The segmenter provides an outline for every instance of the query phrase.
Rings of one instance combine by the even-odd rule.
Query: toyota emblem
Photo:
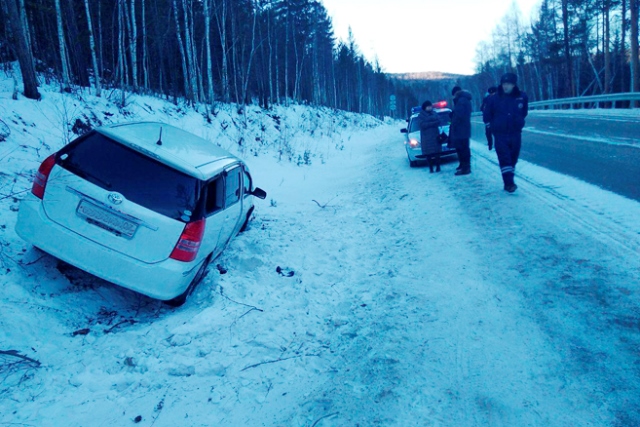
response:
[[[112,204],[118,205],[122,203],[124,199],[124,198],[121,194],[114,192],[110,193],[109,192],[108,199]]]

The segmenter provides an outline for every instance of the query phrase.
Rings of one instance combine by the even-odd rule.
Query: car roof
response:
[[[219,173],[227,166],[235,162],[239,163],[240,159],[209,141],[179,128],[160,122],[134,122],[130,123],[110,125],[96,128],[95,131],[133,149],[157,160],[162,163],[202,180],[206,180]],[[162,144],[157,144],[160,139]]]

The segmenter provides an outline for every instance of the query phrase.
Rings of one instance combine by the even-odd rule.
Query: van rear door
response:
[[[56,157],[56,163],[48,181],[43,202],[44,210],[50,219],[63,226],[94,242],[147,263],[159,262],[168,258],[180,236],[186,222],[190,221],[196,213],[199,193],[199,181],[131,149],[96,132],[91,133],[63,148]]]

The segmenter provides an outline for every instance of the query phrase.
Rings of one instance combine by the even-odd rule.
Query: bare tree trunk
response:
[[[185,96],[188,100],[192,101],[194,100],[193,96],[196,95],[191,92],[190,79],[189,73],[187,67],[187,61],[184,48],[180,23],[176,0],[173,0],[173,4],[174,16],[176,27],[176,33],[178,41],[179,50],[181,57],[181,64],[183,73]]]
[[[101,96],[101,87],[100,74],[98,66],[95,44],[91,15],[90,13],[89,0],[84,0],[85,9],[87,17],[88,28],[89,32],[89,37],[90,47],[92,59],[92,63],[94,71],[95,84],[96,88],[96,96],[99,97]]]
[[[62,90],[68,92],[70,91],[70,75],[69,70],[68,57],[66,48],[66,44],[63,27],[61,8],[60,4],[60,0],[55,0],[56,17],[57,23],[58,35],[58,39],[62,69],[62,84],[63,82]]]
[[[210,6],[209,4],[210,0],[203,0],[204,9],[205,29],[206,54],[207,70],[207,102],[211,105],[214,101],[213,74],[212,60],[211,56],[212,54],[210,36]]]
[[[125,89],[126,60],[125,45],[124,35],[125,31],[125,27],[124,10],[126,7],[123,0],[119,0],[118,5],[118,70],[120,83],[120,87],[122,94],[120,106],[124,107],[126,102]]]
[[[31,38],[31,31],[27,17],[26,11],[25,0],[19,0],[19,5],[20,17],[22,21],[22,25],[24,32],[27,44],[31,51],[33,44]]]
[[[230,77],[232,86],[231,90],[233,95],[233,102],[240,104],[240,95],[238,89],[238,76],[241,71],[241,69],[238,64],[238,56],[240,48],[239,46],[240,42],[240,38],[237,33],[236,28],[236,21],[234,13],[235,9],[231,11],[230,22],[230,36],[232,49],[231,47],[231,63],[233,72]]]
[[[280,97],[280,67],[278,51],[278,39],[276,36],[275,41],[275,48],[274,46],[275,55],[274,59],[275,65],[275,99],[277,104],[280,104],[281,100]]]
[[[596,82],[601,93],[603,91],[603,87],[599,74],[590,54],[587,46],[585,41],[585,45],[584,47],[586,56],[594,74]]]
[[[630,0],[631,35],[630,45],[631,61],[631,92],[638,92],[640,88],[639,72],[638,43],[638,0]],[[632,103],[634,108],[638,108],[638,102],[636,101]]]
[[[185,34],[187,69],[189,80],[190,89],[193,96],[194,103],[199,102],[199,94],[196,73],[196,64],[193,45],[193,39],[189,15],[190,17],[189,9],[187,5],[187,0],[182,0],[183,10],[184,14]]]
[[[627,2],[627,0],[622,0],[621,20],[622,24],[621,35],[621,59],[620,57],[621,65],[620,69],[621,79],[621,87],[620,91],[625,93],[626,89],[625,81],[626,77],[626,57],[627,59],[626,50],[626,35],[627,37],[626,28]]]
[[[31,99],[40,99],[41,95],[39,94],[37,81],[30,44],[28,43],[27,32],[28,29],[24,26],[24,22],[20,17],[20,12],[17,5],[16,0],[4,0],[5,6],[7,10],[9,18],[9,24],[11,31],[11,38],[15,52],[20,66],[24,87],[24,96]]]
[[[271,28],[271,14],[270,9],[267,13],[269,14],[268,19],[267,25],[268,25],[267,29],[268,49],[268,70],[269,92],[269,103],[273,102],[274,98],[277,102],[277,98],[274,97],[273,66],[272,62],[273,58],[273,50]]]
[[[568,0],[562,0],[562,16],[564,35],[564,45],[565,65],[567,69],[567,76],[571,92],[570,93],[571,96],[575,96],[575,87],[573,73],[573,69],[572,65],[571,56],[569,34],[569,25]]]
[[[249,54],[247,68],[243,84],[242,93],[242,101],[245,103],[249,103],[248,94],[248,87],[251,74],[252,63],[256,48],[255,43],[256,29],[258,12],[254,7],[253,14],[252,34],[251,41],[251,49]]]
[[[604,0],[603,21],[603,29],[604,35],[603,39],[604,63],[605,70],[604,71],[604,93],[610,93],[611,69],[611,63],[610,40],[610,24],[609,20],[610,14],[610,0]]]
[[[289,14],[287,14],[286,21],[284,55],[285,53],[284,64],[284,90],[285,106],[289,106],[289,66],[288,61],[289,33],[290,23],[289,25],[290,19]]]
[[[136,19],[135,0],[131,0],[130,7],[130,22],[131,28],[130,49],[132,72],[133,91],[136,92],[138,91],[138,70],[137,47],[137,26]]]
[[[228,37],[226,24],[227,22],[227,12],[228,14],[227,0],[220,0],[221,2],[220,6],[216,8],[215,16],[222,48],[222,67],[221,74],[222,98],[223,102],[229,102],[230,98],[229,75],[229,64],[228,57],[229,51],[228,46]]]
[[[129,65],[127,59],[127,46],[130,46],[130,42],[127,41],[127,37],[131,38],[131,28],[129,14],[129,10],[127,4],[127,0],[121,0],[120,8],[121,6],[123,24],[122,29],[123,32],[122,37],[123,46],[122,44],[123,59],[123,63],[124,79],[125,84],[129,89],[130,83]]]
[[[101,2],[98,2],[98,44],[100,75],[103,75],[102,71],[104,66],[103,46],[102,23],[102,14],[101,12],[102,6]]]
[[[147,41],[146,20],[146,8],[145,4],[146,0],[141,0],[141,19],[142,41],[142,63],[143,83],[143,87],[145,91],[149,91],[148,63]]]

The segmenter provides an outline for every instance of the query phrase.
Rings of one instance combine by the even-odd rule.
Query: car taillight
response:
[[[415,139],[410,139],[409,144],[410,146],[414,148],[418,146],[419,145],[419,141]]]
[[[187,262],[193,261],[196,257],[200,247],[205,228],[205,219],[187,223],[177,243],[170,256],[170,258],[180,261]]]
[[[32,192],[37,198],[43,199],[48,178],[51,171],[55,164],[55,153],[44,160],[40,166],[35,176],[32,187]]]

